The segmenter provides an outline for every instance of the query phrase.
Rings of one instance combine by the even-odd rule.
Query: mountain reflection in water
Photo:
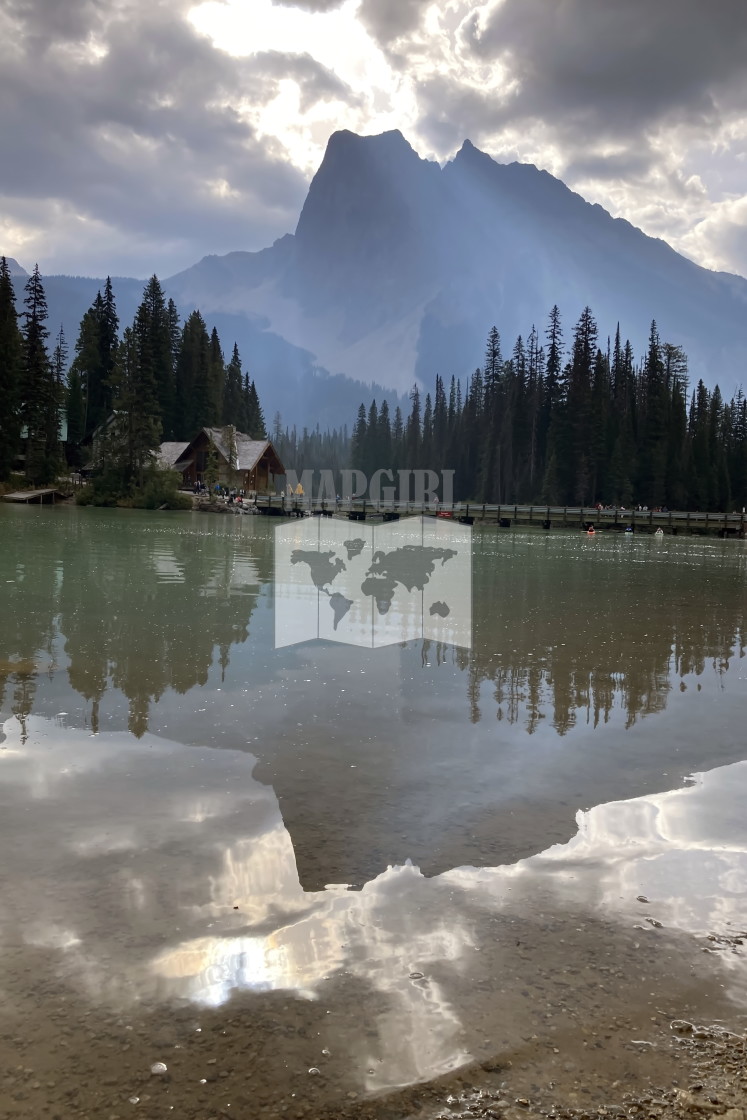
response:
[[[3,830],[25,825],[23,843],[9,845],[3,874],[18,905],[0,911],[0,960],[21,942],[57,957],[59,972],[91,1000],[117,1007],[188,1000],[197,1005],[219,1007],[238,992],[280,990],[330,1005],[365,997],[369,1011],[356,1036],[341,1041],[366,1091],[407,1084],[462,1065],[472,1056],[465,1013],[490,977],[509,989],[516,960],[514,921],[529,923],[539,955],[556,953],[557,928],[540,919],[608,921],[652,946],[675,931],[696,939],[691,950],[709,946],[708,933],[726,938],[715,967],[735,1000],[747,1005],[745,957],[732,949],[744,927],[747,861],[743,808],[747,794],[747,761],[697,775],[686,789],[597,806],[577,815],[578,832],[570,841],[508,866],[457,867],[428,880],[412,864],[388,868],[354,892],[341,885],[305,892],[298,878],[294,850],[273,790],[252,777],[254,759],[246,753],[189,748],[148,735],[136,743],[126,734],[89,735],[32,716],[25,744],[14,720],[7,721],[0,761]],[[548,979],[544,1000],[563,999],[563,976]],[[494,1019],[505,1014],[493,1000]]]

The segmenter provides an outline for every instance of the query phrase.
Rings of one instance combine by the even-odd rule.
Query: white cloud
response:
[[[604,5],[578,0],[550,7],[540,0],[302,0],[212,0],[194,5],[188,0],[111,0],[64,5],[48,0],[9,0],[0,13],[0,142],[4,153],[2,251],[70,271],[167,273],[211,252],[263,247],[295,225],[307,182],[319,164],[330,133],[341,128],[370,133],[399,128],[426,158],[449,159],[466,137],[499,159],[532,162],[565,179],[571,187],[704,263],[747,273],[742,197],[745,170],[747,11],[742,0],[718,0],[705,8],[698,0],[615,0]]]

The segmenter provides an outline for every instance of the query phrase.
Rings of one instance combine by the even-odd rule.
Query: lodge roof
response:
[[[276,475],[284,474],[285,470],[274,447],[269,440],[256,440],[234,429],[235,461],[235,470],[250,473],[266,453],[270,455],[272,473]],[[175,466],[191,452],[200,435],[204,433],[214,444],[218,452],[227,463],[230,459],[228,427],[222,428],[206,428],[200,430],[190,442],[184,445],[180,454],[174,462]]]
[[[156,453],[157,460],[161,466],[172,467],[181,457],[188,447],[189,443],[185,441],[178,442],[168,441],[161,444]]]

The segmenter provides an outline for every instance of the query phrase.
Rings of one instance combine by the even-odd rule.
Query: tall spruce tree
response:
[[[225,382],[222,405],[221,421],[223,425],[234,424],[240,432],[246,432],[247,417],[242,398],[242,390],[243,386],[241,362],[237,344],[234,343],[232,357],[226,368]]]
[[[95,303],[86,311],[80,323],[78,336],[75,345],[75,355],[70,370],[70,377],[80,386],[83,430],[76,442],[81,445],[105,418],[104,413],[104,394],[110,391],[104,387],[100,364],[100,307]]]
[[[155,389],[155,399],[153,403],[154,417],[160,426],[164,440],[190,439],[194,434],[184,412],[189,408],[189,398],[183,395],[184,386],[176,387],[173,367],[174,323],[172,315],[166,304],[164,294],[157,276],[153,275],[146,284],[141,302],[136,312],[133,327],[133,339],[143,382]]]
[[[355,424],[353,430],[351,444],[351,464],[354,469],[365,471],[366,465],[367,437],[367,423],[365,406],[362,402],[359,407]]]
[[[417,384],[415,384],[410,394],[411,410],[407,423],[405,436],[407,463],[412,468],[417,468],[421,465],[420,461],[421,455],[422,425],[421,417],[420,394]]]
[[[111,278],[107,276],[105,283],[103,296],[100,301],[100,327],[99,334],[100,366],[104,390],[103,398],[104,418],[108,417],[112,404],[111,382],[119,339],[119,322],[112,285]]]
[[[161,441],[161,426],[158,410],[158,391],[153,364],[141,361],[142,343],[134,326],[125,330],[117,355],[111,381],[116,418],[111,428],[112,445],[109,450],[109,460],[119,474],[121,491],[126,492],[133,487],[142,487],[146,468],[153,462],[154,454]]]
[[[212,420],[212,424],[219,424],[221,420],[226,372],[224,357],[217,329],[213,327],[210,336],[209,361],[209,379]]]
[[[643,426],[638,492],[648,505],[652,507],[661,505],[665,499],[666,473],[668,454],[668,431],[671,389],[666,382],[664,365],[656,321],[651,322],[648,350],[642,374],[642,383],[640,397]]]
[[[60,442],[60,402],[52,365],[47,348],[48,330],[45,323],[48,315],[46,297],[38,268],[36,264],[25,286],[25,292],[22,334],[23,338],[22,356],[22,418],[27,432],[26,455],[26,476],[35,484],[54,481],[61,467]]]
[[[249,385],[248,400],[248,426],[247,431],[252,439],[263,440],[267,438],[266,425],[255,382],[252,380]]]
[[[68,462],[78,469],[83,463],[81,448],[85,432],[84,396],[80,376],[73,362],[68,377],[66,401],[67,423],[67,444]]]
[[[18,452],[21,423],[22,339],[18,324],[15,293],[6,257],[0,258],[0,481],[8,480],[15,457]]]
[[[177,428],[177,439],[191,439],[200,428],[216,426],[217,421],[211,376],[210,340],[204,320],[199,311],[194,310],[188,317],[184,325],[176,370],[177,395],[179,422]]]

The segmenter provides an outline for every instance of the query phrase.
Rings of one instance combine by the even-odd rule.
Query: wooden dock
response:
[[[67,495],[55,488],[46,488],[42,489],[9,493],[3,496],[4,500],[9,502],[32,503],[40,503],[50,502],[54,504],[57,500],[65,500]]]
[[[570,506],[457,503],[449,506],[390,501],[373,502],[361,499],[345,500],[313,499],[302,497],[260,496],[256,497],[258,512],[264,515],[285,517],[334,516],[354,521],[373,519],[392,521],[409,516],[427,516],[449,518],[464,524],[480,524],[508,528],[515,526],[534,526],[547,530],[558,528],[607,531],[655,533],[659,528],[666,534],[714,534],[724,537],[744,538],[747,527],[747,514],[740,512],[656,511],[652,510],[598,509],[594,507]]]

